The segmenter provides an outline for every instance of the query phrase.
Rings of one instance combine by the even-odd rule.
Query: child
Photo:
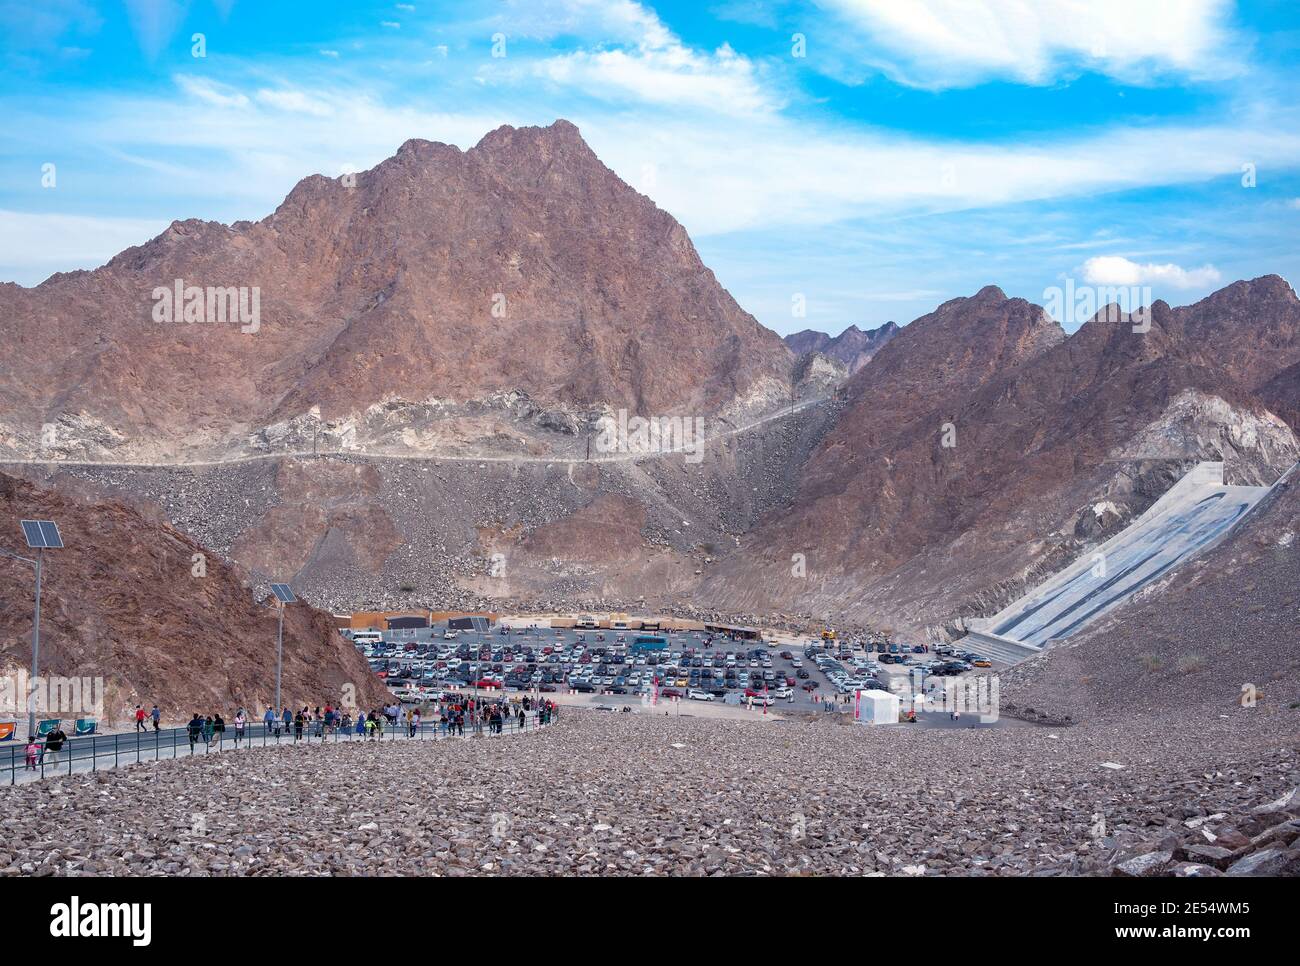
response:
[[[37,761],[40,751],[40,744],[38,743],[35,735],[29,735],[28,743],[25,748],[26,762],[26,770],[36,770],[37,766]]]

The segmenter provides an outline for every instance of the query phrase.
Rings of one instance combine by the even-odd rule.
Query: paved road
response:
[[[232,725],[220,739],[209,746],[201,740],[192,746],[185,728],[163,729],[159,732],[128,732],[72,738],[60,753],[58,764],[44,763],[34,771],[25,769],[24,742],[6,742],[0,746],[0,785],[23,783],[47,777],[108,769],[136,763],[195,755],[232,753],[251,747],[294,747],[297,743],[289,731],[276,735],[259,722],[248,727],[248,737],[236,744]],[[386,728],[383,740],[460,740],[440,733],[436,725],[424,723],[414,739],[402,728]],[[346,733],[336,732],[324,738],[305,736],[301,742],[312,743],[367,740],[350,731]],[[536,726],[535,714],[530,713],[525,730],[534,730]],[[513,722],[500,736],[516,734],[519,728]],[[466,738],[474,737],[467,728]]]
[[[33,458],[0,458],[0,465],[85,466],[116,468],[142,468],[163,469],[213,467],[289,458],[328,459],[333,457],[442,462],[576,464],[635,461],[688,452],[683,446],[662,452],[601,453],[579,457],[509,455],[505,456],[428,453],[394,454],[361,450],[349,451],[315,452],[311,450],[291,450],[235,456],[220,459],[167,462],[45,459]],[[741,434],[778,419],[784,418],[825,402],[830,397],[816,397],[716,433],[694,443],[692,448],[706,446],[711,442]]]

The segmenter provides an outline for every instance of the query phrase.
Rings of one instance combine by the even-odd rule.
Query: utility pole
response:
[[[273,583],[271,589],[277,601],[278,619],[276,676],[275,693],[275,708],[278,715],[282,707],[281,696],[283,652],[283,623],[285,606],[296,602],[296,597],[291,589],[287,584]]]
[[[36,572],[34,618],[32,637],[32,655],[31,680],[29,684],[28,717],[28,734],[33,736],[36,732],[35,725],[35,690],[37,686],[39,669],[41,594],[43,563],[43,548],[38,549],[35,567]]]
[[[43,549],[62,549],[64,545],[56,523],[46,520],[22,520],[20,522],[28,548],[37,550],[36,558],[32,559],[1,550],[0,554],[35,566],[35,598],[32,643],[31,676],[27,698],[28,712],[28,735],[36,734],[35,712],[39,673],[41,592],[43,569]]]

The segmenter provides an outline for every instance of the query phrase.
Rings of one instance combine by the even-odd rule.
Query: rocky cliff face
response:
[[[1292,335],[1299,312],[1289,286],[1267,279],[1238,284],[1185,310],[1157,303],[1144,322],[1105,310],[1068,338],[1040,310],[992,289],[950,303],[910,325],[849,382],[844,410],[803,469],[801,487],[790,504],[745,538],[746,550],[723,565],[708,585],[714,600],[749,612],[785,606],[913,628],[944,625],[959,631],[963,617],[986,613],[1128,522],[1199,459],[1225,460],[1230,482],[1267,483],[1275,479],[1300,453],[1292,427],[1267,408],[1260,385],[1279,396],[1298,348]],[[789,559],[803,553],[809,577],[792,577]],[[1101,502],[1114,509],[1100,519],[1090,509]],[[1265,343],[1268,353],[1235,343]]]
[[[559,121],[547,128],[497,129],[469,151],[427,141],[409,140],[394,157],[350,179],[305,178],[273,214],[256,223],[177,222],[146,245],[127,250],[96,271],[56,275],[34,289],[0,285],[0,312],[8,337],[0,345],[0,453],[29,456],[168,461],[241,452],[272,436],[292,435],[336,448],[364,447],[378,405],[386,410],[385,432],[406,417],[419,430],[404,442],[415,448],[439,439],[426,423],[445,419],[455,440],[492,436],[500,395],[521,391],[559,427],[599,410],[623,408],[645,415],[763,410],[785,399],[792,357],[779,338],[738,307],[700,260],[682,226],[600,164],[571,123]],[[483,400],[489,425],[464,408]],[[242,298],[255,321],[232,319]],[[169,301],[173,321],[158,321]]]
[[[195,711],[228,713],[238,706],[260,711],[273,700],[277,625],[276,609],[249,585],[247,574],[165,522],[121,503],[78,499],[0,474],[0,548],[28,556],[17,521],[32,518],[56,520],[67,548],[47,552],[42,591],[41,664],[42,674],[105,679],[104,716],[122,722],[136,704],[159,704],[173,724]],[[335,631],[330,615],[304,603],[288,607],[285,617],[283,699],[293,706],[351,703],[368,709],[379,704],[387,693],[354,648]],[[29,667],[34,572],[16,561],[0,565],[0,664],[6,674]]]
[[[809,329],[785,337],[784,341],[794,353],[801,356],[811,352],[820,353],[843,364],[851,375],[863,366],[901,330],[891,321],[875,329],[863,330],[852,324],[837,336],[833,337],[826,333]]]

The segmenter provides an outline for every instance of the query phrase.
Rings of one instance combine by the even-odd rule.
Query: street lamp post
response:
[[[274,707],[278,716],[282,706],[281,699],[283,640],[283,626],[285,606],[296,602],[296,597],[288,585],[276,583],[271,585],[271,589],[277,600],[278,619],[275,700]]]
[[[35,701],[39,669],[41,592],[43,569],[43,549],[61,549],[64,545],[56,523],[46,520],[22,520],[20,522],[28,548],[37,550],[36,559],[32,559],[5,551],[0,551],[4,555],[29,564],[35,567],[35,599],[32,638],[32,659],[28,698],[28,735],[36,734],[35,717]]]

